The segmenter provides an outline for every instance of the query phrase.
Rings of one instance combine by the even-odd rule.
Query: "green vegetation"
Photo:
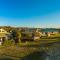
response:
[[[52,42],[53,41],[43,42],[45,43],[39,42],[32,42],[20,43],[16,45],[10,45],[14,43],[10,43],[12,42],[12,40],[10,41],[11,40],[7,41],[6,41],[4,45],[0,46],[0,60],[26,60],[24,59],[31,60],[45,60],[47,57],[47,52],[56,48],[59,46],[60,48],[60,45],[57,46],[56,44],[55,48],[53,44],[57,42],[59,42],[59,40],[56,40]],[[8,45],[8,43],[9,43],[9,44]],[[51,45],[51,43],[52,43],[52,44]],[[5,44],[6,44],[6,45],[5,46]],[[50,44],[50,45],[49,46],[49,44]],[[34,45],[34,46],[33,47],[33,45]]]
[[[20,31],[12,30],[11,34],[12,38],[15,42],[16,43],[20,42],[21,35]]]
[[[0,60],[46,60],[48,54],[47,54],[51,49],[51,51],[55,49],[55,48],[59,48],[60,47],[59,42],[60,44],[60,33],[54,35],[54,34],[50,36],[51,37],[45,36],[41,37],[41,35],[39,41],[35,41],[31,39],[34,38],[34,33],[25,32],[25,29],[21,29],[21,31],[19,28],[15,28],[7,27],[9,28],[5,27],[4,29],[5,29],[9,32],[11,33],[11,37],[10,40],[5,40],[1,46],[0,47]],[[40,34],[36,33],[37,36],[40,36],[38,35]],[[25,42],[22,42],[22,38],[23,40]],[[24,37],[25,39],[26,40],[23,39]]]
[[[53,35],[50,37],[60,37],[60,33],[58,34]]]

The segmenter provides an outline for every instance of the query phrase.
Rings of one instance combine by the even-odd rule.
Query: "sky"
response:
[[[60,0],[0,0],[0,26],[11,26],[26,27],[30,27],[45,28],[60,28]]]

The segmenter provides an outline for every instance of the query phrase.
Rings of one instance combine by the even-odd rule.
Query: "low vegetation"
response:
[[[54,43],[56,43],[60,41],[58,40],[59,41],[56,40],[52,42],[53,41],[43,42],[45,43],[41,42],[32,42],[20,43],[16,45],[11,42],[13,41],[8,40],[10,41],[6,41],[4,45],[0,46],[0,60],[43,60],[47,59],[48,53],[49,52],[52,50],[55,50],[53,49],[58,48],[58,46],[60,47],[60,45],[57,45],[59,46],[55,45],[54,47]],[[8,43],[9,43],[9,44],[8,45]],[[34,45],[34,46],[33,47],[33,45]]]
[[[34,40],[30,40],[30,39],[28,39],[28,38],[33,38],[34,37],[34,34],[31,35],[29,35],[29,33],[26,34],[22,34],[22,32],[25,32],[25,30],[23,29],[21,31],[18,28],[11,28],[10,27],[7,29],[6,27],[5,28],[9,32],[11,33],[11,37],[10,40],[5,40],[2,45],[0,46],[0,60],[46,60],[48,55],[49,56],[48,53],[50,50],[52,50],[58,47],[60,47],[59,43],[60,43],[60,33],[55,35],[51,35],[49,38],[48,36],[40,37],[39,41],[37,40],[35,42]],[[23,41],[20,39],[23,38],[23,36],[24,36],[25,39],[27,37],[27,40],[26,39],[25,40],[23,39]],[[58,46],[54,44],[58,44]],[[10,31],[11,31],[11,32]],[[22,35],[21,34],[22,34]],[[38,35],[38,34],[37,35]],[[23,36],[22,36],[23,35]],[[32,36],[33,35],[33,36]],[[26,41],[25,41],[26,40]],[[24,41],[24,42],[23,41]]]

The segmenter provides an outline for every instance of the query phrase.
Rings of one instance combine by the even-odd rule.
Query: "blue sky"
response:
[[[60,0],[0,0],[0,26],[9,25],[9,26],[13,26],[28,27],[40,27],[47,28],[45,27],[52,28],[56,28],[54,27],[59,28],[60,28]]]

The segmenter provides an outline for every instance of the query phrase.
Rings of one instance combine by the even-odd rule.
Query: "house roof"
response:
[[[6,37],[9,33],[3,29],[0,29],[0,37]]]

